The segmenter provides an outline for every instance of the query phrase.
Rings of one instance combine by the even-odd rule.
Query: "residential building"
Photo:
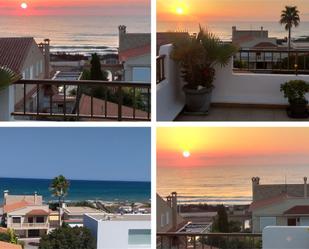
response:
[[[10,38],[0,38],[0,66],[4,66],[9,68],[24,79],[44,79],[49,78],[50,74],[49,53],[49,48],[50,44],[48,39],[44,40],[44,43],[37,44],[33,37],[12,37]],[[1,108],[0,113],[0,120],[12,120],[11,114],[14,110],[19,108],[24,105],[24,93],[26,96],[26,110],[33,110],[37,102],[36,98],[37,96],[36,85],[28,85],[25,90],[23,85],[13,85],[0,92],[0,104]],[[10,104],[6,99],[7,95],[10,99]]]
[[[119,28],[119,62],[123,64],[124,76],[122,80],[132,82],[151,82],[151,33],[127,33],[126,26],[120,24]]]
[[[252,180],[252,193],[253,201],[250,206],[250,210],[252,213],[252,232],[257,233],[262,232],[265,227],[270,226],[309,226],[309,205],[307,177],[304,177],[304,182],[301,184],[260,184],[260,178],[255,176]]]
[[[79,227],[83,226],[83,218],[86,213],[89,214],[97,214],[97,215],[101,214],[102,215],[106,213],[102,211],[94,208],[82,206],[66,206],[64,207],[63,208],[63,221],[67,224],[72,227],[78,226]]]
[[[8,191],[4,191],[3,216],[6,227],[14,229],[17,235],[24,238],[33,237],[39,237],[49,232],[50,226],[49,221],[49,217],[50,211],[48,205],[43,204],[42,197],[36,193],[33,195],[10,195]]]
[[[97,242],[96,249],[117,249],[130,248],[134,249],[141,248],[151,248],[151,216],[147,214],[130,214],[122,215],[118,214],[110,215],[89,214],[85,214],[84,219],[84,226],[90,229]]]
[[[168,196],[166,201],[161,197],[157,194],[157,232],[169,232],[173,231],[175,232],[177,231],[187,224],[187,223],[183,218],[178,212],[177,203],[177,194],[178,193],[174,192],[169,196]]]

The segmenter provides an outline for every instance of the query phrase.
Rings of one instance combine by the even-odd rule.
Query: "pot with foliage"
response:
[[[305,94],[309,92],[309,84],[306,82],[302,80],[291,80],[281,85],[281,89],[279,90],[284,93],[284,97],[287,98],[290,105],[287,110],[289,116],[293,118],[308,118],[309,115],[307,107],[308,102],[305,96]]]
[[[180,63],[181,69],[181,76],[186,83],[183,89],[186,96],[186,110],[190,112],[206,113],[208,112],[211,100],[211,94],[214,87],[213,83],[215,79],[215,68],[218,64],[222,67],[226,66],[229,62],[230,58],[237,52],[237,48],[231,44],[224,43],[215,35],[200,27],[200,29],[198,34],[194,36],[183,37],[175,41],[171,57],[171,58]]]

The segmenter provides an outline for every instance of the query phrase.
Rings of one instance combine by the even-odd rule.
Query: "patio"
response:
[[[208,115],[194,115],[182,112],[176,117],[175,121],[279,121],[309,121],[309,119],[292,119],[288,117],[285,109],[273,108],[248,107],[247,107],[211,107],[210,111]]]

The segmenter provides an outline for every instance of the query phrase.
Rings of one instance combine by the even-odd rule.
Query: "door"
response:
[[[40,237],[40,230],[29,230],[28,233],[28,237],[31,238],[35,238]]]

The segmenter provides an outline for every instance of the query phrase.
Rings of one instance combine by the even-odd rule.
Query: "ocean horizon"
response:
[[[203,27],[214,33],[218,36],[225,41],[230,41],[232,37],[232,26],[236,26],[238,30],[239,29],[254,30],[260,30],[262,26],[264,30],[269,30],[269,37],[283,38],[287,37],[288,34],[283,25],[280,24],[279,21],[237,21],[233,20],[227,21],[210,21],[200,20],[195,22],[191,21],[187,22],[175,21],[157,21],[157,32],[176,31],[187,31],[190,33],[194,33],[198,32],[199,24]],[[299,26],[295,28],[294,26],[292,29],[292,38],[298,38],[306,36],[309,36],[309,32],[308,28],[309,24],[309,21],[301,21]]]
[[[252,177],[260,177],[260,184],[292,184],[290,183],[303,184],[303,176],[308,176],[308,165],[302,165],[292,166],[286,165],[278,166],[265,166],[254,165],[246,167],[242,166],[210,166],[191,168],[179,168],[159,167],[157,171],[157,191],[160,196],[165,197],[175,190],[178,194],[178,199],[179,203],[188,204],[197,204],[201,203],[214,204],[237,205],[243,205],[250,204],[252,200]]]
[[[66,201],[76,201],[97,200],[115,202],[149,202],[151,197],[151,182],[133,181],[112,181],[90,180],[69,180],[70,186],[67,196],[65,197]],[[3,203],[3,191],[8,190],[10,194],[21,195],[30,195],[36,192],[43,197],[44,202],[55,201],[58,199],[51,195],[49,189],[52,179],[42,179],[20,178],[14,178],[4,177],[0,179],[0,203]]]
[[[46,37],[51,40],[51,53],[64,52],[74,54],[80,54],[89,55],[92,53],[104,54],[117,53],[118,43],[118,25],[127,25],[127,32],[132,33],[150,33],[150,18],[147,16],[76,16],[0,16],[0,37],[19,37],[28,36],[33,37],[38,43],[43,41]]]

